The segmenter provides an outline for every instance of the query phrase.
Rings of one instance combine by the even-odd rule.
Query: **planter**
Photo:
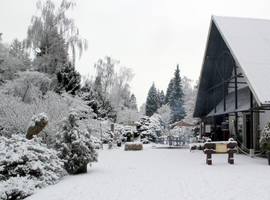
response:
[[[135,150],[133,151],[138,150],[142,150],[143,148],[143,144],[140,142],[134,143],[130,142],[126,142],[128,143],[125,143],[125,151],[131,150]]]

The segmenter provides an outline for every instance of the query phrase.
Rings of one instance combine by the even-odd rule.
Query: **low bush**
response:
[[[20,199],[24,197],[32,194],[34,188],[42,188],[48,185],[54,184],[59,181],[61,177],[67,174],[63,167],[63,163],[57,155],[56,151],[52,149],[48,149],[46,145],[41,143],[41,139],[36,137],[31,140],[27,140],[24,136],[18,135],[12,135],[10,139],[3,136],[0,137],[0,185],[1,183],[0,197],[3,199]]]

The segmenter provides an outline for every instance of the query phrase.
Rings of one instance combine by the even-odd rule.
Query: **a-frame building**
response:
[[[198,89],[193,116],[201,118],[202,122],[202,135],[206,135],[210,136],[215,140],[225,140],[233,135],[237,135],[238,140],[241,142],[241,146],[248,151],[250,149],[254,150],[259,150],[259,142],[260,132],[265,126],[270,119],[270,20],[230,17],[212,16],[201,70]]]

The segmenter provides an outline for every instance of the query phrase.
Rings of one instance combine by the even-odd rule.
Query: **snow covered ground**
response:
[[[69,176],[65,177],[58,183],[40,190],[36,190],[34,194],[26,199],[29,200],[117,200],[156,200],[167,199],[202,200],[206,199],[233,200],[251,200],[258,199],[263,200],[270,199],[270,168],[265,158],[253,158],[240,154],[235,154],[235,164],[231,165],[227,163],[227,154],[212,155],[213,165],[210,166],[205,164],[205,154],[198,150],[191,152],[187,149],[155,149],[150,145],[144,145],[143,151],[124,151],[123,147],[111,150],[108,150],[105,145],[103,150],[99,150],[99,162],[88,168],[88,173],[74,176]]]

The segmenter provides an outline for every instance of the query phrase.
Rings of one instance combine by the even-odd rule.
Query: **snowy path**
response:
[[[124,151],[123,148],[110,150],[106,149],[99,151],[99,162],[93,164],[93,167],[88,167],[88,173],[80,175],[64,177],[59,183],[41,190],[37,190],[32,196],[27,198],[27,200],[107,200],[155,200],[168,199],[172,200],[177,199],[191,200],[218,199],[249,200],[258,199],[263,200],[270,199],[270,166],[268,166],[266,159],[260,158],[252,158],[242,155],[235,155],[235,164],[231,165],[227,163],[227,154],[213,155],[213,165],[209,166],[205,164],[205,156],[202,151],[197,151],[190,153],[188,149],[152,149],[150,145],[144,145],[144,151]]]

